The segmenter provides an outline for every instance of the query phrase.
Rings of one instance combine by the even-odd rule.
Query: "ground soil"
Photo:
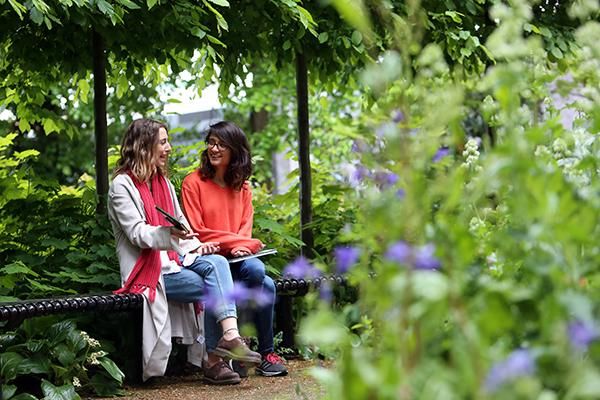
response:
[[[254,371],[250,370],[249,377],[244,379],[239,385],[223,386],[208,385],[202,382],[202,372],[197,372],[184,376],[156,378],[149,383],[139,386],[125,386],[127,395],[118,399],[129,400],[198,400],[206,399],[211,400],[240,400],[251,399],[268,400],[275,399],[288,400],[293,399],[310,400],[323,398],[324,392],[323,388],[306,372],[312,367],[316,365],[315,361],[295,360],[287,360],[287,366],[290,373],[284,377],[264,377],[255,375]],[[98,397],[93,400],[102,400]]]

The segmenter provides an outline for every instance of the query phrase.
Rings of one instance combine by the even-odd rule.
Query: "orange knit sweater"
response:
[[[241,248],[246,248],[254,254],[262,248],[262,242],[257,239],[252,239],[253,211],[251,189],[247,181],[239,192],[230,188],[223,188],[209,179],[202,179],[200,171],[196,170],[185,178],[182,185],[181,194],[185,214],[194,231],[199,234],[199,239],[203,242],[220,242],[221,254],[228,256],[233,252]]]

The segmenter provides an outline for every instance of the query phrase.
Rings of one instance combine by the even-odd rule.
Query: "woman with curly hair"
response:
[[[219,242],[220,248],[219,253],[229,257],[238,257],[256,253],[264,247],[261,241],[252,237],[253,212],[251,187],[247,181],[252,172],[250,147],[244,132],[232,122],[223,121],[210,126],[206,138],[207,148],[201,153],[201,167],[184,178],[182,186],[182,197],[185,212],[194,232],[198,233],[201,240]],[[259,258],[253,258],[231,264],[231,272],[235,281],[240,281],[247,287],[260,290],[268,300],[265,305],[259,306],[253,311],[253,318],[257,331],[259,351],[262,357],[262,362],[256,369],[257,373],[266,376],[280,376],[288,374],[283,361],[274,351],[273,334],[273,320],[275,296],[275,286],[273,281],[265,272],[265,266]]]

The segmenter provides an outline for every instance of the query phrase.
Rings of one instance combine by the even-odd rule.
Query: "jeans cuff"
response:
[[[235,309],[231,310],[232,309],[228,310],[224,310],[218,313],[215,313],[215,317],[217,321],[217,323],[219,323],[223,320],[230,317],[233,317],[237,319],[237,314]]]

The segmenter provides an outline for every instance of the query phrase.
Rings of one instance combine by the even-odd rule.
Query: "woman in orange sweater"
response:
[[[219,242],[220,253],[228,257],[238,257],[256,253],[264,247],[260,240],[252,238],[253,212],[251,187],[247,181],[252,172],[250,147],[244,132],[236,125],[230,122],[222,121],[210,127],[206,137],[207,148],[201,153],[201,167],[184,178],[182,186],[182,196],[185,214],[192,227],[202,241]],[[262,356],[262,362],[256,369],[257,373],[266,376],[282,376],[288,374],[283,361],[274,351],[273,336],[273,320],[275,296],[275,286],[273,281],[265,272],[265,266],[259,258],[253,258],[241,262],[230,264],[233,280],[240,281],[247,287],[254,289],[260,288],[263,296],[269,299],[266,305],[255,308],[253,318],[257,331],[259,350]]]

